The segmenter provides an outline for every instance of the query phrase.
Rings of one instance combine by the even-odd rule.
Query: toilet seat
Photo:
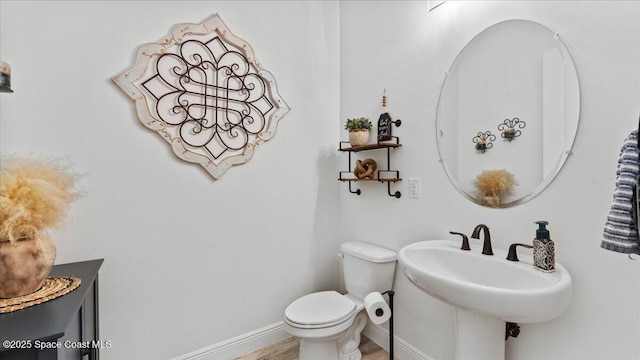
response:
[[[349,320],[355,316],[357,308],[356,304],[343,295],[335,291],[324,291],[310,294],[302,297],[296,300],[287,307],[285,311],[285,319],[292,327],[307,329],[314,329],[331,327],[340,324]]]

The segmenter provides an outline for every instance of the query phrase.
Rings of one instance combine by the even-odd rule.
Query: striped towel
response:
[[[615,188],[610,212],[604,227],[604,233],[602,238],[601,247],[605,249],[627,254],[640,254],[640,241],[638,231],[638,211],[637,197],[639,169],[638,134],[638,130],[634,130],[626,139],[623,144],[621,149],[617,167]]]

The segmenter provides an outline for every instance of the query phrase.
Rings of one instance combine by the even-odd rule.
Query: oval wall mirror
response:
[[[466,197],[475,203],[492,207],[508,207],[528,201],[543,191],[559,172],[570,153],[578,128],[580,104],[578,77],[570,55],[557,34],[540,24],[526,20],[508,20],[489,27],[473,38],[458,55],[446,76],[439,99],[437,113],[437,138],[440,160],[453,185]]]

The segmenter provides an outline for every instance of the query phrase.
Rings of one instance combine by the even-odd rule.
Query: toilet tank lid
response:
[[[341,245],[341,251],[352,256],[368,261],[376,263],[382,263],[396,261],[397,259],[397,253],[392,250],[367,243],[359,241],[349,241],[351,242],[346,242]]]

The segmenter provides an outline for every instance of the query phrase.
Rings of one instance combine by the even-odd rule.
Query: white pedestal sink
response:
[[[531,256],[521,256],[520,262],[506,261],[506,251],[494,249],[494,255],[482,255],[479,247],[466,252],[460,249],[460,243],[447,240],[432,240],[410,244],[400,250],[398,257],[401,268],[407,277],[419,288],[428,294],[455,307],[456,323],[456,360],[504,360],[504,355],[506,322],[519,323],[535,323],[547,321],[557,317],[568,307],[572,293],[572,278],[562,264],[556,263],[556,271],[550,274],[533,269]]]

